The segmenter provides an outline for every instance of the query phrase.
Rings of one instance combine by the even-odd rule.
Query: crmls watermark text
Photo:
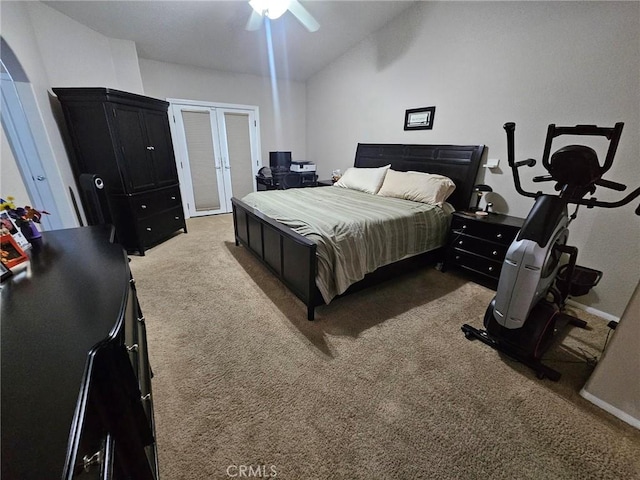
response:
[[[226,469],[227,476],[233,478],[273,478],[277,477],[276,465],[229,465]]]

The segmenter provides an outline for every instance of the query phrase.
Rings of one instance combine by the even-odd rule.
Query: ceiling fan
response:
[[[274,20],[280,17],[288,10],[297,18],[308,31],[313,32],[317,31],[320,26],[313,16],[306,10],[298,0],[250,0],[249,3],[253,9],[245,29],[251,31],[257,30],[261,27],[264,17]]]

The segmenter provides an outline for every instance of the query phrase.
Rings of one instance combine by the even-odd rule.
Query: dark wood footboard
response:
[[[235,197],[231,199],[233,211],[234,229],[236,245],[242,245],[247,248],[299,298],[307,305],[307,319],[313,320],[316,306],[324,303],[315,282],[317,268],[316,249],[316,244],[284,225],[266,216]]]

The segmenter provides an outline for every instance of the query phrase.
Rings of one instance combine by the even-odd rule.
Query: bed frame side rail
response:
[[[231,198],[233,215],[235,239],[236,245],[242,245],[250,251],[298,297],[307,305],[307,319],[314,320],[314,307],[321,303],[318,297],[318,292],[315,282],[317,266],[316,251],[317,245],[288,227],[266,216],[240,200],[235,197]]]

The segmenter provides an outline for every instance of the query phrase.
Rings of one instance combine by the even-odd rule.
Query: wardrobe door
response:
[[[161,187],[174,185],[178,183],[177,172],[168,120],[167,113],[153,110],[143,110],[142,114],[144,118],[148,140],[148,146],[150,150],[153,161],[153,165],[155,173],[156,187]]]
[[[117,105],[113,106],[115,128],[117,132],[121,155],[118,159],[119,169],[125,180],[127,193],[134,193],[151,189],[155,187],[154,168],[151,152],[147,140],[147,133],[144,127],[142,114],[139,108]]]

